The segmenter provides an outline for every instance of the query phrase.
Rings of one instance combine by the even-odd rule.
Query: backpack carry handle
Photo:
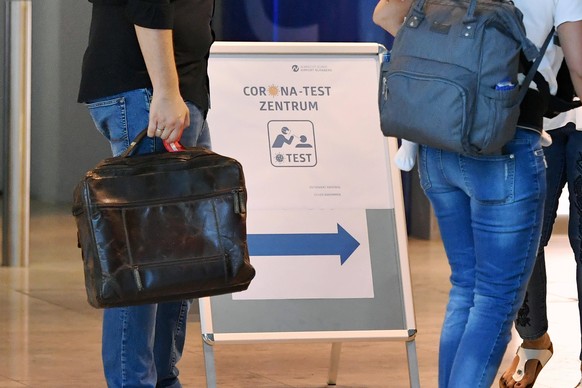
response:
[[[425,15],[424,8],[426,0],[419,0],[413,10],[413,15],[418,19],[414,19],[419,23],[422,19],[423,20]],[[477,0],[471,0],[464,19],[464,23],[469,23],[474,22],[475,18],[474,19],[474,14],[477,7]],[[410,25],[411,27],[415,27],[415,25]]]
[[[533,61],[539,56],[539,51],[536,47],[527,37],[524,26],[519,27],[508,18],[512,18],[507,12],[502,12],[498,14],[503,20],[504,25],[510,28],[509,32],[517,42],[521,42],[522,50],[528,61]],[[417,28],[420,23],[425,19],[425,7],[427,0],[417,0],[416,4],[412,7],[406,19],[405,26],[412,28]],[[475,12],[477,11],[478,4],[478,0],[470,0],[463,22],[468,27],[463,32],[463,36],[467,38],[472,38],[475,32],[475,28],[471,24],[476,22]],[[500,7],[505,6],[506,0],[488,0],[491,2],[499,2]],[[523,16],[520,10],[516,8],[517,17],[521,20]],[[462,2],[460,0],[455,1]]]

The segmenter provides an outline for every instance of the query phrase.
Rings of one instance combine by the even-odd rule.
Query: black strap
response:
[[[550,43],[554,34],[555,28],[556,27],[552,27],[552,28],[539,51],[539,54],[531,67],[528,72],[521,86],[520,92],[518,96],[518,102],[522,101],[527,93],[530,84],[533,79],[546,50]]]

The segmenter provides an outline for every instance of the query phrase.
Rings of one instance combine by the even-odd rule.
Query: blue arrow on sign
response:
[[[343,228],[337,223],[338,233],[322,234],[248,234],[247,239],[250,256],[270,256],[339,255],[341,259],[341,265],[343,265],[360,244]]]

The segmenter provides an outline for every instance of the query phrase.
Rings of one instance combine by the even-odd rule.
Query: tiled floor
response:
[[[62,207],[34,206],[31,224],[31,263],[29,268],[0,268],[0,388],[30,387],[41,388],[104,387],[100,357],[100,311],[91,308],[85,301],[80,253],[77,249],[74,222],[67,209]],[[218,386],[227,388],[244,387],[326,387],[331,344],[321,343],[234,344],[218,344],[214,347]],[[556,354],[539,377],[536,387],[573,388],[579,377],[578,348],[579,344],[577,304],[573,260],[565,236],[555,235],[548,250],[550,325]],[[436,387],[438,336],[448,289],[448,269],[440,242],[411,240],[409,250],[418,333],[416,340],[421,387]],[[354,342],[343,344],[337,387],[395,387],[408,387],[405,345],[401,342]],[[186,352],[180,364],[183,387],[205,387],[200,325],[194,313],[190,320]],[[504,365],[510,361],[518,343],[515,338],[509,348]]]

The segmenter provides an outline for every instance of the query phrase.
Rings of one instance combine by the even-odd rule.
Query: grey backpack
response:
[[[440,149],[472,155],[497,153],[514,136],[519,113],[519,107],[553,33],[552,30],[540,52],[526,36],[522,13],[509,0],[416,0],[395,38],[388,62],[382,64],[379,91],[379,105],[383,135],[401,138]],[[535,60],[521,86],[518,81],[520,56],[522,52],[528,61]]]

